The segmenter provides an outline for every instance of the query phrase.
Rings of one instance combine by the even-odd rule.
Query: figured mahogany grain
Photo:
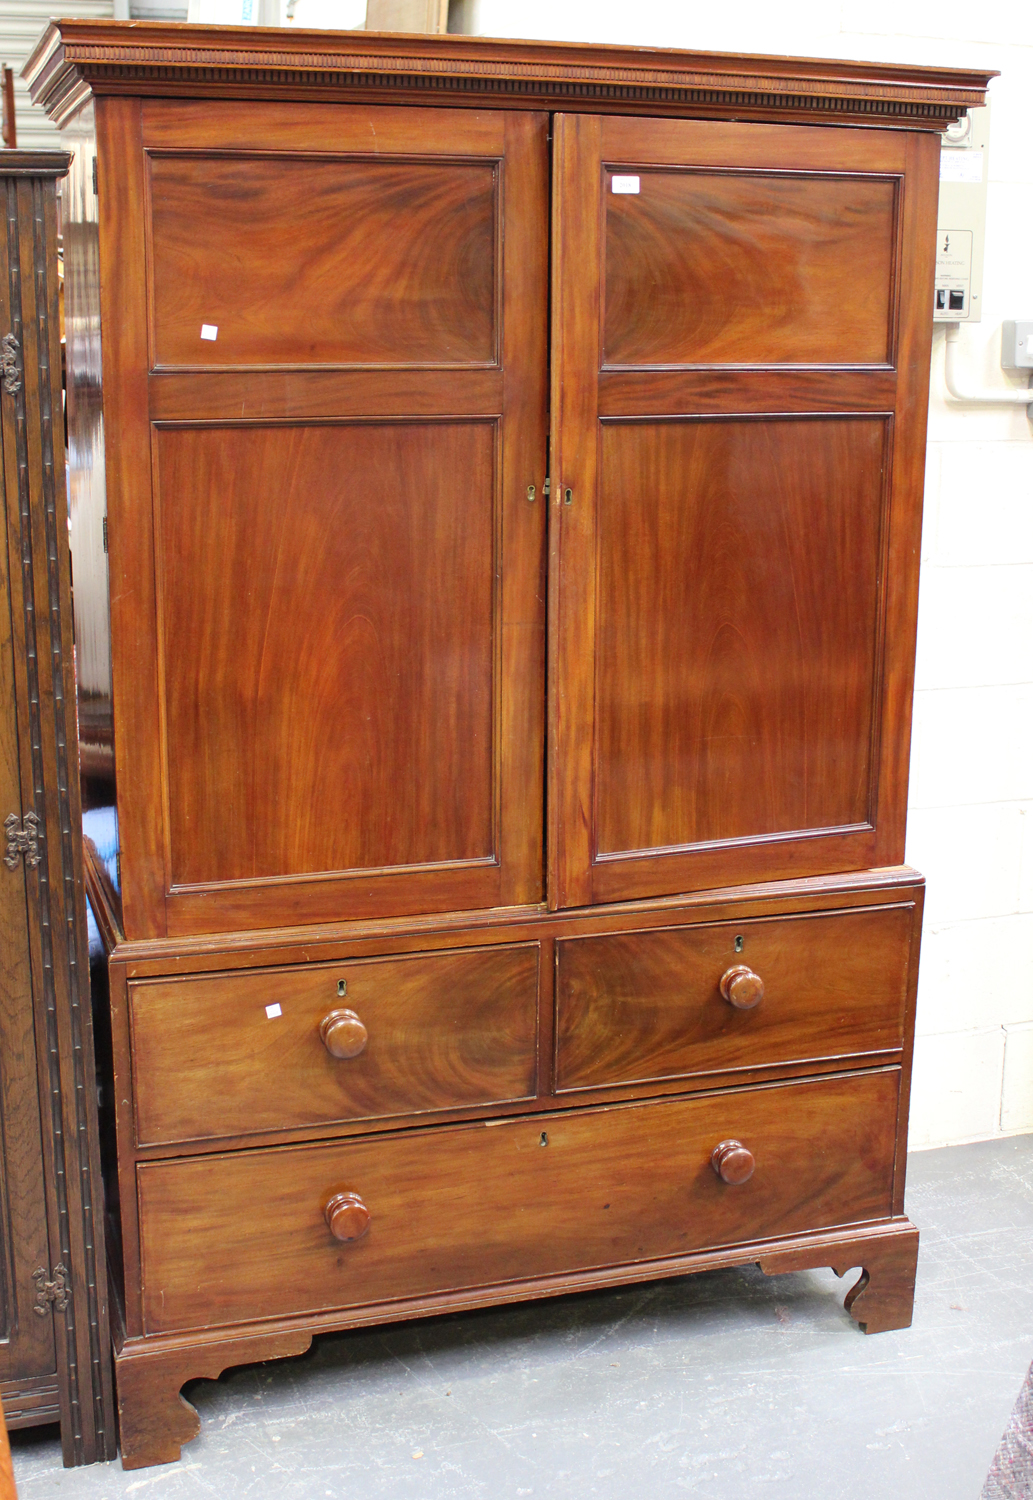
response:
[[[811,1059],[843,1057],[901,1047],[909,971],[912,907],[898,907],[562,939],[557,945],[556,1077],[559,1091]],[[764,982],[764,999],[752,1009],[739,1010],[724,999],[719,983],[727,967],[746,958]]]
[[[496,356],[496,169],[494,163],[313,159],[285,152],[272,159],[239,154],[150,158],[153,323],[152,358],[156,366],[235,367],[253,365],[494,363]],[[218,329],[215,340],[201,337],[204,324]],[[284,275],[284,253],[289,249],[290,274]]]
[[[869,820],[872,716],[875,704],[885,421],[874,418],[604,423],[602,430],[598,533],[596,837],[599,853],[651,849],[863,823]]]
[[[163,668],[170,749],[168,759],[171,871],[173,884],[238,880],[312,872],[492,859],[494,851],[495,426],[492,422],[170,428],[158,432]],[[455,505],[455,475],[463,474],[464,506]]]
[[[889,1216],[899,1071],[891,1069],[815,1082],[619,1108],[398,1134],[394,1136],[208,1157],[138,1166],[145,1329],[156,1332],[334,1308],[684,1253],[688,1250]],[[333,1239],[324,1217],[324,1205],[335,1192],[356,1192],[371,1212],[370,1233],[345,1247]],[[731,1137],[749,1141],[757,1166],[749,1182],[731,1190],[710,1168],[714,1146]],[[262,1203],[263,1233],[254,1234],[253,1204]],[[456,1192],[460,1182],[476,1184],[475,1192]]]
[[[603,365],[799,364],[818,363],[827,365],[888,363],[891,351],[896,180],[845,176],[778,176],[750,171],[727,173],[651,169],[639,171],[639,193],[613,193],[613,171],[606,173],[605,284]],[[625,175],[634,167],[623,164],[616,170]]]
[[[538,944],[498,947],[191,978],[131,982],[129,992],[137,1139],[142,1143],[170,1143],[372,1117],[411,1114],[526,1098],[535,1090],[538,977]],[[344,1007],[356,1010],[368,1035],[365,1046],[353,1057],[333,1057],[320,1034],[325,1016]]]

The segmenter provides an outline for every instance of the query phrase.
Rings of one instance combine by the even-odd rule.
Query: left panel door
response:
[[[130,938],[520,904],[541,899],[547,264],[547,121],[545,115],[343,106],[107,100],[98,109],[105,398],[109,427],[121,440],[108,457],[116,748],[126,936]]]
[[[32,943],[26,886],[26,865],[4,831],[0,845],[5,857],[0,866],[0,1381],[8,1425],[22,1425],[27,1420],[55,1421],[60,1416],[53,1308],[43,1289],[55,1278],[49,1240],[40,1111],[40,1088],[33,999]],[[19,733],[15,678],[16,625],[13,614],[5,513],[0,509],[0,698],[0,810],[20,823],[34,805],[22,796]],[[11,471],[19,472],[9,453],[6,467],[7,505],[17,505],[17,482],[11,484]],[[16,508],[12,533],[18,535],[19,518]],[[14,563],[19,572],[20,557],[15,553]]]

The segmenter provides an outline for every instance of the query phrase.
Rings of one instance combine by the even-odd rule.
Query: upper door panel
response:
[[[890,363],[898,180],[893,177],[654,167],[637,174],[610,172],[605,204],[604,367],[701,365],[882,364]],[[614,191],[614,177],[620,188],[622,176],[633,191]]]
[[[550,902],[559,907],[891,863],[902,858],[915,605],[912,557],[919,529],[926,390],[915,372],[928,347],[929,252],[913,233],[935,194],[935,141],[895,132],[566,116],[557,119],[554,194],[552,673],[550,753]]]
[[[543,115],[340,106],[104,100],[98,111],[99,150],[122,164],[101,204],[105,308],[105,396],[125,437],[109,468],[120,820],[126,934],[129,938],[517,904],[540,899],[544,637],[544,514],[526,495],[545,478],[548,138]]]
[[[153,155],[149,158],[153,283],[153,365],[158,368],[266,367],[280,365],[495,365],[497,358],[498,161],[383,160],[375,158],[251,157],[238,152],[231,156]]]

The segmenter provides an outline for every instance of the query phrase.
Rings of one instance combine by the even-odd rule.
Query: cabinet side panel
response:
[[[107,486],[115,743],[119,748],[118,810],[123,892],[123,925],[127,937],[158,937],[166,935],[165,891],[166,885],[158,684],[150,446],[147,381],[147,328],[143,158],[139,99],[103,98],[96,101],[99,196],[101,309],[104,343],[104,412],[107,431],[119,435],[105,446]]]

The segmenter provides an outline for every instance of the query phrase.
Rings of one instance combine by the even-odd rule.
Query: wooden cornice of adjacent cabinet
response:
[[[376,101],[507,107],[786,121],[861,122],[938,130],[982,103],[993,72],[884,64],[466,37],[211,27],[192,24],[65,20],[52,23],[22,70],[33,97],[61,127],[93,96],[106,94]]]

